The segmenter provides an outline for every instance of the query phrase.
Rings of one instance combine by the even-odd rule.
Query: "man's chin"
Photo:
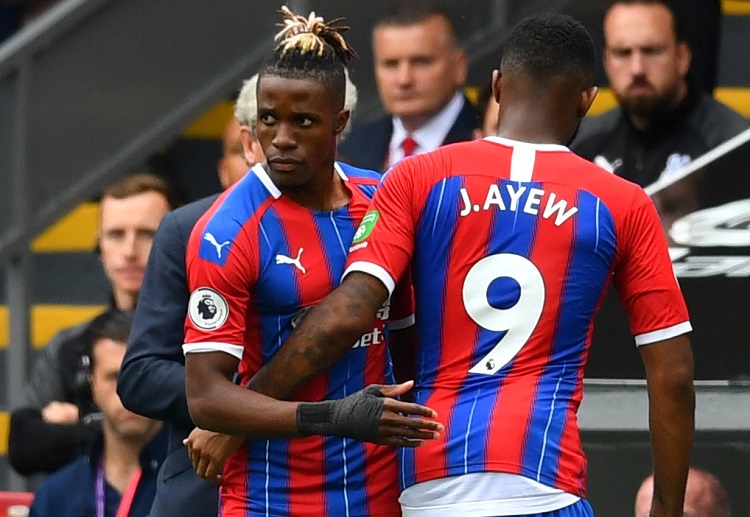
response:
[[[137,418],[139,419],[131,418],[119,421],[118,432],[122,438],[138,440],[151,436],[154,432],[155,428],[158,424],[151,420],[144,417]]]

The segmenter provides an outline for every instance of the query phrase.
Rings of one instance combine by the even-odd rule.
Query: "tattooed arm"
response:
[[[341,285],[312,309],[269,362],[250,381],[248,388],[275,398],[286,399],[324,370],[330,367],[345,355],[352,345],[371,325],[378,310],[388,297],[388,291],[380,280],[366,273],[354,272],[345,277]]]

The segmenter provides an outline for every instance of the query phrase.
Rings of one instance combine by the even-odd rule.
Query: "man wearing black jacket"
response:
[[[578,135],[571,147],[578,154],[614,173],[643,186],[668,177],[694,159],[747,128],[748,121],[701,89],[691,85],[687,77],[691,62],[691,52],[685,40],[682,19],[669,2],[662,0],[618,0],[608,9],[604,21],[604,66],[612,89],[620,106],[596,118],[583,120]]]

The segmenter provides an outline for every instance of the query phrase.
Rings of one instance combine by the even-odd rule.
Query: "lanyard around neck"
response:
[[[130,480],[122,497],[115,517],[128,517],[143,470],[139,468],[133,475]],[[106,483],[104,476],[104,466],[102,457],[99,462],[96,477],[96,505],[97,517],[105,517]]]

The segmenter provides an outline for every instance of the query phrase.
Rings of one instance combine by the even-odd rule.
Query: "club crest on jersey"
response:
[[[361,222],[353,238],[353,244],[356,244],[364,240],[369,237],[375,225],[379,219],[380,215],[379,210],[373,210],[366,213]]]
[[[687,154],[673,153],[668,156],[665,168],[662,172],[659,178],[661,180],[668,178],[678,172],[692,161],[691,157]]]
[[[225,298],[219,293],[213,289],[206,287],[201,287],[192,292],[189,300],[188,313],[191,323],[196,327],[202,330],[209,331],[215,330],[224,325],[228,318],[228,305]]]

